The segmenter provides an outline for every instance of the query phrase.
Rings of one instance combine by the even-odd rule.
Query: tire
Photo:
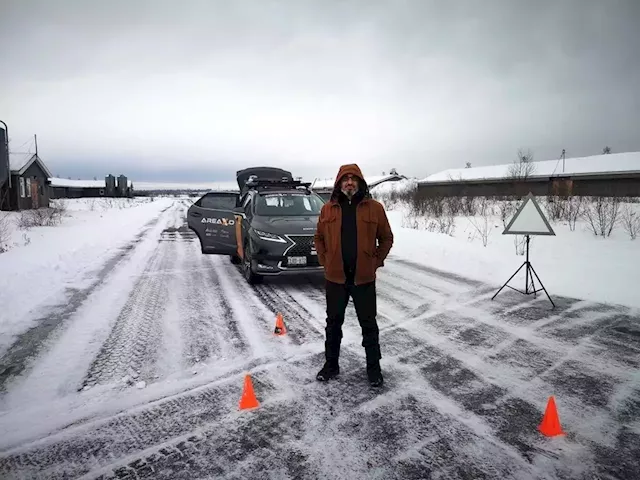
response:
[[[244,257],[242,263],[242,271],[243,275],[246,280],[250,285],[254,285],[262,282],[263,277],[255,273],[251,256],[251,250],[250,241],[247,242],[243,250]]]

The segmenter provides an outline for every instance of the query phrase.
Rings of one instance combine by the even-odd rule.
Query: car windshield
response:
[[[292,216],[319,215],[324,202],[315,194],[296,193],[293,192],[289,193],[268,193],[259,195],[257,199],[255,209],[256,215],[263,216]]]

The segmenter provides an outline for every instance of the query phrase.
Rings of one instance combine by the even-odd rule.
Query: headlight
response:
[[[253,228],[254,233],[261,239],[263,240],[281,243],[286,243],[286,240],[281,237],[281,236],[271,233],[261,231],[254,229]]]

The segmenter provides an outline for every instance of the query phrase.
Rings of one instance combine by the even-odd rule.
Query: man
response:
[[[320,381],[327,381],[339,374],[339,355],[345,311],[350,297],[352,297],[363,336],[362,345],[365,349],[367,375],[371,385],[377,387],[384,383],[379,362],[381,358],[379,342],[379,332],[376,319],[377,312],[375,282],[377,269],[382,266],[393,244],[393,235],[383,206],[372,198],[360,169],[355,163],[340,167],[332,195],[321,211],[314,240],[320,264],[324,266],[324,273],[326,281],[326,307],[327,317],[325,351],[325,364],[315,377]]]

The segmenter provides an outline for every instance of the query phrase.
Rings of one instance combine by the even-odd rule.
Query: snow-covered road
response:
[[[386,386],[380,391],[367,387],[359,327],[352,304],[348,309],[341,358],[341,378],[323,385],[313,378],[323,362],[324,296],[322,278],[273,279],[251,288],[228,258],[201,254],[197,240],[185,226],[186,202],[179,201],[141,228],[137,239],[98,275],[98,281],[55,310],[55,317],[20,335],[0,360],[4,372],[0,378],[0,478],[191,478],[405,478],[514,478],[636,478],[640,477],[640,319],[636,310],[555,296],[555,311],[544,296],[534,299],[506,290],[492,301],[495,287],[392,256],[378,275],[378,308]],[[546,438],[536,431],[550,395],[555,396],[566,437]],[[250,373],[261,407],[250,412],[237,409],[245,373]],[[289,333],[281,337],[273,335],[276,314],[281,311]]]

